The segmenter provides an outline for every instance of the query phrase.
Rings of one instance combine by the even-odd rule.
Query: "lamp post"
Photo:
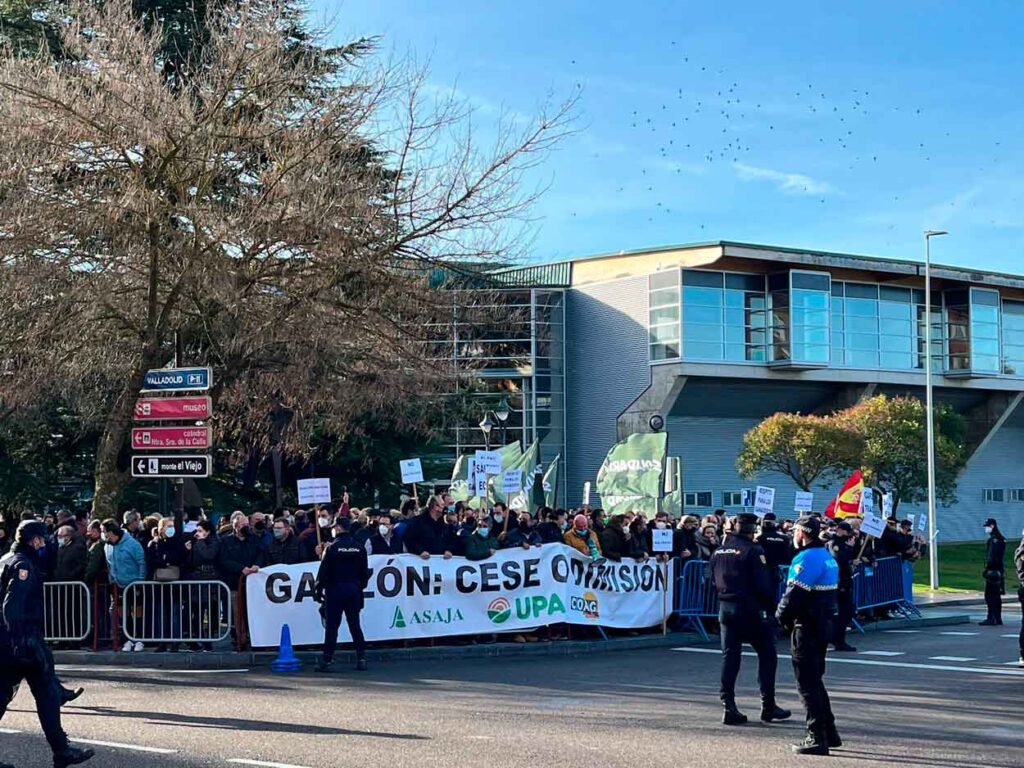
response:
[[[491,417],[491,412],[488,411],[483,419],[479,424],[479,426],[484,436],[485,451],[490,451],[490,436],[495,424]]]
[[[510,407],[507,397],[503,397],[494,413],[501,430],[501,436],[502,446],[507,445],[507,422],[510,415]]]
[[[932,314],[931,281],[930,238],[949,234],[945,231],[929,230],[924,233],[926,247],[925,260],[925,279],[926,331],[925,355],[926,391],[926,426],[928,486],[927,490],[929,538],[929,573],[930,589],[935,590],[939,586],[935,466],[932,368],[932,335],[933,331]]]

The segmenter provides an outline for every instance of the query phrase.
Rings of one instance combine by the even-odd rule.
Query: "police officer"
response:
[[[329,672],[337,642],[338,630],[344,614],[355,648],[357,657],[357,670],[363,671],[367,668],[365,654],[366,645],[360,622],[360,613],[364,602],[363,593],[369,581],[368,556],[365,547],[358,544],[351,533],[351,518],[339,516],[335,526],[336,538],[324,554],[319,570],[315,590],[316,600],[324,604],[322,609],[326,623],[326,630],[321,662],[317,669],[321,672]]]
[[[735,684],[740,669],[743,643],[751,645],[757,653],[759,685],[762,703],[761,721],[768,722],[790,718],[791,712],[778,707],[775,700],[775,684],[777,661],[773,630],[767,618],[775,605],[775,594],[762,548],[753,541],[758,521],[756,515],[745,513],[733,519],[723,544],[712,555],[710,563],[711,575],[719,596],[719,619],[721,627],[722,664],[720,694],[724,710],[723,723],[727,725],[743,725],[748,718],[738,710],[735,701]]]
[[[1019,583],[1017,595],[1021,606],[1022,612],[1024,612],[1024,532],[1022,532],[1022,538],[1020,544],[1014,554],[1014,563]],[[1019,635],[1019,650],[1020,654],[1019,665],[1024,668],[1024,622],[1022,624]]]
[[[794,544],[798,551],[790,566],[786,590],[778,606],[776,617],[782,626],[791,630],[792,660],[798,691],[806,711],[807,733],[805,740],[792,748],[797,754],[828,755],[830,749],[842,746],[823,679],[831,623],[836,612],[836,592],[838,584],[839,570],[835,560],[825,548],[820,536],[821,524],[819,519],[805,516],[800,518],[794,527]]]
[[[1005,591],[1005,565],[1004,561],[1006,545],[1004,535],[1000,532],[996,519],[988,518],[983,525],[988,537],[986,549],[986,563],[983,573],[985,584],[984,596],[987,608],[987,618],[978,623],[983,626],[999,626],[1003,624],[1001,616],[1002,608],[1002,596]]]
[[[766,513],[761,521],[761,530],[755,542],[763,549],[776,598],[772,607],[771,616],[774,620],[774,609],[777,602],[779,588],[781,581],[780,566],[788,566],[792,558],[792,539],[777,527],[777,519],[774,513]]]
[[[848,643],[846,639],[847,629],[855,613],[853,590],[853,579],[856,553],[854,549],[853,528],[847,521],[841,521],[836,526],[835,533],[826,546],[838,565],[837,616],[833,624],[833,632],[831,640],[837,652],[856,652],[856,648]]]
[[[93,750],[72,748],[61,725],[60,712],[62,693],[43,636],[43,606],[44,558],[42,552],[46,545],[47,528],[43,522],[25,521],[18,526],[12,551],[0,561],[0,719],[5,712],[21,682],[27,681],[36,703],[40,723],[53,754],[55,768],[62,768],[84,762],[93,756]]]

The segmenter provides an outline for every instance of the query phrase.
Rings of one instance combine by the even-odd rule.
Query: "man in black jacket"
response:
[[[405,529],[403,540],[406,551],[426,559],[434,555],[443,555],[445,559],[450,559],[456,546],[449,540],[450,532],[443,518],[443,508],[439,498],[434,496],[429,499],[426,509],[411,520]]]
[[[93,750],[72,748],[61,725],[60,710],[62,699],[61,687],[56,676],[51,655],[46,648],[43,636],[43,575],[40,552],[45,546],[47,531],[44,523],[28,520],[19,526],[12,551],[0,561],[0,719],[4,714],[22,680],[27,681],[36,703],[38,716],[45,736],[52,751],[55,768],[63,768],[84,762],[93,756]]]
[[[609,560],[616,562],[629,555],[628,543],[624,527],[626,515],[622,514],[615,514],[610,519],[609,523],[600,532],[599,539],[603,556]]]
[[[302,562],[302,557],[298,539],[294,534],[286,518],[280,517],[274,521],[271,533],[272,539],[266,550],[266,565],[292,565]]]
[[[371,536],[365,546],[369,554],[378,555],[387,555],[400,554],[404,551],[403,544],[394,533],[393,521],[390,516],[381,515]]]
[[[219,564],[223,580],[232,591],[237,591],[242,577],[258,571],[265,563],[265,553],[259,537],[250,534],[249,521],[245,515],[237,513],[233,516],[231,532],[220,537]]]
[[[563,543],[563,539],[564,533],[567,528],[565,510],[557,510],[549,508],[543,508],[547,511],[542,514],[543,520],[537,527],[536,530],[542,544],[559,543]]]
[[[325,622],[325,638],[321,661],[317,668],[321,672],[329,672],[336,646],[341,619],[345,617],[357,655],[357,670],[366,671],[365,641],[360,622],[360,613],[364,604],[363,594],[368,584],[370,575],[366,548],[358,544],[350,533],[351,519],[347,517],[338,517],[335,528],[340,529],[334,541],[325,552],[319,568],[315,589],[315,599],[323,605],[322,611]]]
[[[978,623],[983,626],[1001,626],[1002,595],[1005,591],[1005,539],[1000,531],[996,519],[988,518],[984,525],[988,538],[986,554],[986,563],[983,573],[985,584],[984,596],[987,608],[987,619]]]
[[[55,571],[53,580],[57,582],[79,582],[84,580],[87,558],[87,549],[84,539],[78,534],[76,529],[69,525],[64,525],[59,528],[56,535],[56,540],[58,547]]]
[[[738,516],[733,530],[712,556],[710,563],[711,575],[719,595],[719,619],[721,627],[722,666],[720,696],[724,708],[723,723],[727,725],[743,725],[748,719],[738,710],[735,699],[735,684],[740,669],[743,643],[751,644],[758,656],[758,676],[762,703],[761,721],[768,722],[790,718],[791,712],[778,707],[775,698],[777,662],[773,631],[767,620],[768,612],[774,610],[776,597],[762,548],[752,541],[758,522],[756,515],[745,513]]]

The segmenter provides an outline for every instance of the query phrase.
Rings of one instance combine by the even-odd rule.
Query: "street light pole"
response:
[[[929,230],[924,233],[926,246],[925,263],[925,279],[926,331],[925,352],[926,398],[927,484],[929,541],[929,577],[930,589],[935,590],[939,587],[939,576],[938,559],[934,432],[932,363],[932,337],[933,333],[932,312],[931,283],[930,242],[932,237],[947,235],[947,231]]]
[[[480,422],[479,426],[484,436],[485,451],[490,451],[490,436],[494,426],[494,422],[491,417],[491,413],[488,411],[485,415],[484,419]]]

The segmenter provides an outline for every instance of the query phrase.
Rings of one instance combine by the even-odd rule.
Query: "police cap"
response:
[[[48,534],[48,530],[46,524],[40,521],[28,520],[20,523],[17,529],[15,537],[15,543],[27,543],[36,537],[45,538]]]
[[[820,536],[821,526],[821,522],[819,518],[806,515],[800,517],[795,524],[795,528],[799,529],[815,537]]]

